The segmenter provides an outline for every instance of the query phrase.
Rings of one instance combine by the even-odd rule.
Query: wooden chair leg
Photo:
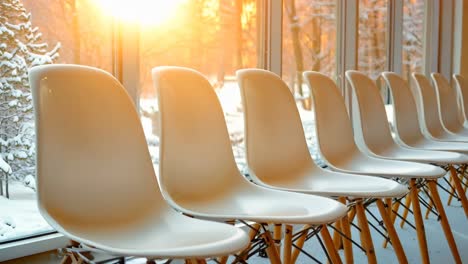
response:
[[[456,190],[453,187],[449,195],[449,197],[447,203],[448,206],[450,206]],[[453,185],[453,180],[452,173],[449,178],[449,182],[452,187]]]
[[[218,260],[219,263],[222,264],[226,264],[228,259],[228,256],[222,256],[224,257],[219,257]]]
[[[430,190],[433,201],[434,199],[434,204],[439,214],[440,220],[441,225],[442,227],[448,243],[453,256],[456,263],[462,263],[461,258],[458,251],[455,240],[452,233],[449,223],[438,192],[436,182],[434,181],[428,181],[428,186]]]
[[[305,240],[308,234],[308,232],[307,230],[312,226],[308,225],[304,225],[303,229],[303,234],[297,239],[296,243],[296,247],[299,247],[293,250],[291,260],[291,264],[295,264],[300,253],[300,248],[301,250],[305,242]]]
[[[465,193],[465,195],[468,188],[468,177],[467,177],[463,175],[462,179],[464,179],[465,183],[463,187],[463,189]]]
[[[280,256],[281,249],[281,245],[282,231],[282,224],[274,224],[273,238],[275,245],[277,251]]]
[[[293,227],[290,225],[285,225],[285,235],[283,249],[283,264],[290,264],[291,260],[292,246],[292,241]]]
[[[422,262],[420,263],[426,264],[430,263],[427,244],[426,238],[423,221],[418,197],[418,190],[416,186],[416,180],[411,178],[410,183],[410,190],[411,200],[413,200],[412,205],[414,216],[416,229],[420,250],[421,258]]]
[[[394,225],[397,217],[397,212],[399,211],[400,203],[401,202],[395,202],[394,204],[393,202],[391,209],[392,207],[391,212],[392,212],[391,216],[391,220]]]
[[[386,206],[388,215],[391,219],[392,214],[393,216],[392,207],[392,198],[385,198],[384,200],[387,207]]]
[[[450,166],[450,171],[452,175],[454,185],[460,200],[465,213],[465,215],[468,219],[468,201],[464,191],[461,185],[460,180],[456,171],[454,167],[452,166]]]
[[[360,234],[361,238],[361,243],[364,249],[365,249],[369,264],[376,264],[377,262],[370,231],[369,228],[366,215],[365,214],[365,210],[363,206],[362,201],[358,201],[355,206],[356,210],[356,214],[358,219],[358,223],[361,230]]]
[[[352,248],[352,243],[348,239],[342,238],[342,242],[344,250],[345,260],[347,264],[351,264],[354,263],[353,253]],[[342,231],[344,235],[351,239],[351,229],[349,220],[348,215],[346,215],[339,221],[341,225],[341,231]],[[346,205],[346,200],[343,196],[338,200],[342,203]],[[354,208],[353,210],[352,208],[353,212],[355,212]]]
[[[341,259],[334,245],[326,224],[323,224],[320,232],[322,236],[328,255],[329,255],[332,262],[332,264],[342,264]]]
[[[271,232],[265,231],[267,232],[262,233],[262,237],[267,245],[266,252],[269,258],[271,264],[281,264],[281,262],[279,254],[276,248],[276,246],[270,233]]]
[[[348,213],[348,219],[350,223],[353,222],[356,215],[356,212],[355,207],[354,207],[350,208],[350,209]]]
[[[460,181],[463,182],[464,180],[465,184],[463,184],[463,189],[465,193],[465,195],[468,187],[468,178],[466,174],[466,170],[468,167],[465,163],[462,168],[460,175],[459,173],[460,177]]]
[[[400,204],[399,202],[393,203],[391,197],[390,199],[386,199],[386,202],[387,204],[392,225],[394,225],[396,220],[397,214],[394,212],[398,212]],[[388,244],[388,240],[384,240],[382,246],[384,248],[386,248]]]
[[[410,205],[411,207],[412,199],[413,197],[411,195],[407,195],[406,198],[405,202],[405,206],[402,217],[403,219],[401,220],[400,227],[403,228],[409,211]],[[417,196],[416,199],[418,198]]]
[[[343,249],[343,242],[342,237],[339,232],[343,232],[342,227],[341,229],[342,223],[341,225],[341,220],[339,220],[335,222],[334,225],[335,230],[333,234],[333,241],[336,249],[338,250]],[[337,200],[346,205],[346,199],[345,197],[341,197]]]
[[[339,250],[343,248],[343,243],[342,238],[338,231],[342,232],[341,225],[341,220],[338,220],[333,224],[335,229],[336,229],[333,234],[333,242],[336,249]]]
[[[379,199],[376,202],[378,208],[381,215],[391,241],[397,257],[400,264],[403,263],[408,263],[407,259],[399,238],[394,226],[391,221],[388,211],[385,207],[384,203]]]

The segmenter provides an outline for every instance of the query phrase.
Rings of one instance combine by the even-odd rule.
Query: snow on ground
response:
[[[12,182],[10,185],[10,200],[0,195],[0,242],[32,235],[45,232],[52,230],[40,215],[37,206],[35,192],[30,188],[19,182]]]

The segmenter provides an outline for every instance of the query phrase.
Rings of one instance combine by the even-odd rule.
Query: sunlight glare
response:
[[[113,0],[98,0],[97,3],[104,12],[109,14],[126,23],[140,23],[141,25],[152,26],[159,25],[168,22],[176,16],[177,10],[188,0]]]

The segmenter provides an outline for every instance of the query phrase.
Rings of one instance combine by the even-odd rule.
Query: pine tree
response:
[[[0,174],[8,175],[16,180],[21,180],[28,175],[33,174],[34,168],[34,129],[32,99],[28,79],[28,70],[34,66],[53,63],[59,56],[58,51],[60,43],[49,51],[46,43],[40,43],[41,35],[37,27],[33,27],[31,21],[31,14],[27,13],[20,0],[0,0],[0,7]]]

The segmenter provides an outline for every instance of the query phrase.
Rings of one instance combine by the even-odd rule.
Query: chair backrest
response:
[[[379,154],[387,149],[395,146],[391,133],[383,101],[378,88],[375,82],[364,74],[357,71],[350,70],[346,72],[346,77],[351,86],[353,93],[357,102],[357,109],[356,122],[357,124],[354,128],[356,142],[361,150],[367,149],[374,154]]]
[[[459,119],[459,115],[456,89],[453,89],[448,81],[442,74],[438,73],[432,73],[431,77],[433,81],[437,96],[438,100],[438,106],[442,123],[444,127],[451,131],[458,131],[462,126],[461,120]]]
[[[273,183],[303,176],[302,172],[314,165],[306,143],[304,132],[294,97],[287,86],[280,77],[269,71],[258,69],[245,69],[237,71],[237,77],[240,88],[245,118],[245,128],[246,156],[248,165],[256,178],[265,183]]]
[[[32,68],[29,74],[35,112],[36,130],[37,185],[38,203],[41,213],[56,229],[61,230],[54,223],[61,225],[96,226],[103,228],[117,224],[132,223],[166,205],[159,191],[153,166],[139,118],[133,103],[123,87],[115,78],[106,72],[90,67],[74,65],[46,65]]]
[[[392,72],[383,72],[382,76],[386,83],[391,93],[394,111],[393,121],[396,140],[407,145],[411,145],[417,141],[424,138],[419,122],[420,116],[418,116],[418,110],[414,96],[407,82],[397,74]]]
[[[453,78],[455,82],[458,96],[457,104],[459,108],[460,121],[463,123],[467,121],[468,119],[468,83],[466,83],[465,78],[462,76],[458,74],[453,74]]]
[[[159,182],[164,196],[173,206],[180,207],[180,204],[215,199],[236,188],[236,183],[239,183],[242,179],[235,162],[222,109],[214,89],[206,78],[195,70],[181,67],[162,66],[152,69],[153,82],[157,90],[161,124],[160,145]]]
[[[413,73],[412,75],[415,81],[415,85],[414,94],[416,100],[416,104],[419,109],[420,117],[424,121],[419,123],[421,124],[423,133],[427,133],[431,136],[436,137],[442,136],[446,131],[441,122],[436,91],[432,86],[428,78],[422,74],[418,73]]]
[[[303,73],[305,79],[310,88],[312,95],[316,127],[318,147],[321,154],[330,165],[339,164],[344,160],[352,156],[359,151],[355,143],[350,120],[342,97],[334,81],[325,75],[318,72],[308,71]]]

